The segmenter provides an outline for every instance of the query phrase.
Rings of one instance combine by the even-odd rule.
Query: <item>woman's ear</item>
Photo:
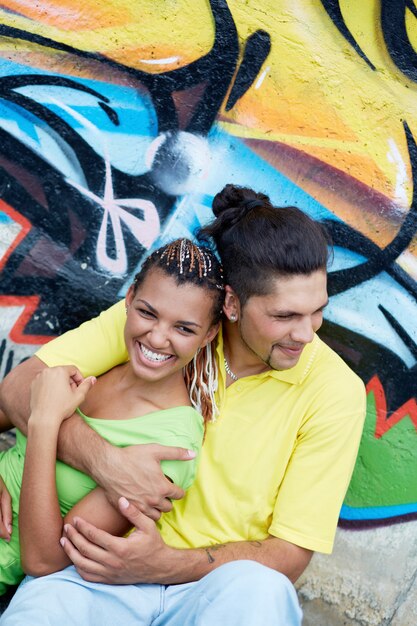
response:
[[[134,289],[133,285],[131,285],[128,290],[125,298],[126,308],[131,305],[132,302],[134,298]]]
[[[234,290],[229,285],[225,285],[225,299],[223,307],[224,314],[227,321],[234,323],[239,319],[240,311],[240,305],[239,300]]]
[[[211,326],[208,331],[205,338],[202,343],[200,347],[204,347],[214,339],[218,332],[220,328],[220,322],[218,322],[218,323]]]

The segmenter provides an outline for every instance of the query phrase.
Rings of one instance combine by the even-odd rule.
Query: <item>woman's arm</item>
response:
[[[31,392],[31,410],[28,426],[28,438],[20,499],[19,529],[21,546],[22,562],[25,568],[27,559],[30,568],[34,553],[38,554],[47,553],[54,543],[59,543],[62,531],[62,519],[57,496],[55,476],[56,453],[59,430],[62,422],[72,414],[74,410],[84,399],[95,379],[87,379],[80,382],[75,368],[68,366],[48,369],[44,370],[34,381]]]
[[[25,521],[20,530],[21,544],[21,558],[23,570],[28,574],[34,576],[43,576],[60,570],[72,563],[61,546],[60,540],[64,533],[65,523],[74,523],[74,518],[81,516],[89,522],[115,536],[123,536],[132,526],[109,502],[102,488],[97,487],[75,505],[64,518],[54,507],[54,502],[58,503],[58,499],[48,503],[54,508],[47,511],[47,506],[37,497],[29,512],[30,497],[24,496],[28,505],[25,512]],[[23,499],[21,495],[21,510],[20,517],[23,521],[22,512]],[[38,507],[42,507],[42,511],[37,511]],[[52,494],[45,494],[47,499]]]
[[[44,554],[56,552],[55,548],[61,536],[63,523],[57,496],[55,477],[56,450],[59,427],[59,423],[53,423],[47,415],[43,422],[32,414],[28,424],[28,438],[20,499],[19,528],[22,569],[28,574],[39,575],[43,573],[41,560]]]
[[[182,489],[165,478],[160,466],[160,461],[164,459],[189,461],[191,457],[189,451],[182,448],[161,446],[157,444],[140,445],[123,448],[117,448],[98,435],[79,415],[76,414],[63,422],[59,431],[57,457],[67,464],[89,475],[105,489],[108,499],[116,505],[119,497],[123,495],[136,504],[144,514],[157,520],[162,512],[172,510],[172,500],[182,498],[184,494]],[[30,413],[29,404],[31,382],[40,374],[49,370],[48,366],[37,357],[33,356],[12,370],[0,385],[0,406],[13,420],[14,425],[26,435],[28,418]],[[59,340],[54,340],[49,346]]]

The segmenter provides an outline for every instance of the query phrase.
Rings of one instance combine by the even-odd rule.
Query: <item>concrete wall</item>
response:
[[[334,559],[315,559],[301,588],[305,597],[321,597],[340,606],[363,624],[390,623],[395,610],[386,593],[387,568],[380,567],[381,553],[390,559],[393,540],[407,556],[409,582],[415,569],[410,540],[417,527],[417,419],[416,390],[417,328],[416,324],[417,132],[417,12],[415,0],[100,0],[41,0],[35,2],[4,0],[0,15],[0,377],[33,351],[37,345],[93,315],[123,295],[144,254],[165,240],[190,233],[209,218],[212,196],[228,181],[266,191],[276,204],[298,206],[327,224],[336,244],[329,284],[330,299],[322,335],[354,367],[368,386],[368,415],[358,462],[342,512],[338,551]],[[377,556],[374,569],[363,560],[364,549]],[[374,613],[352,608],[372,601]],[[399,573],[397,600],[404,591]]]

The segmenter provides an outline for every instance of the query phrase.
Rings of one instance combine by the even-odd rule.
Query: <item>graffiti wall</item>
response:
[[[229,181],[267,192],[277,205],[295,205],[327,224],[336,246],[328,284],[331,296],[322,335],[364,379],[368,390],[368,414],[359,458],[341,516],[341,524],[352,527],[417,518],[417,375],[417,253],[417,7],[414,0],[176,0],[86,0],[82,3],[66,0],[2,0],[0,19],[0,377],[33,352],[37,345],[89,318],[122,296],[146,252],[178,235],[191,236],[197,227],[209,219],[212,197]]]

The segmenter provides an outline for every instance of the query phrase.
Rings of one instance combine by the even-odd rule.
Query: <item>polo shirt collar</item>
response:
[[[269,370],[260,374],[255,375],[249,378],[258,378],[258,379],[270,377],[280,381],[292,384],[298,384],[302,383],[309,373],[319,350],[320,342],[319,337],[315,334],[312,342],[306,345],[302,352],[299,360],[295,366],[289,369],[283,370]],[[216,350],[220,364],[223,364],[224,360],[223,337],[223,330],[221,326],[219,333]]]

